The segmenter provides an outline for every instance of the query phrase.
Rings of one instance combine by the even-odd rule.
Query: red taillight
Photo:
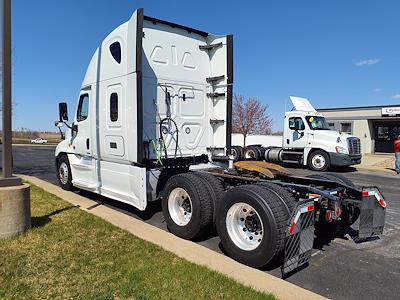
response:
[[[308,213],[309,212],[314,210],[314,205],[309,206],[307,208]]]
[[[338,206],[340,205],[336,205],[335,209],[335,213],[336,217],[339,217],[340,216],[342,212],[340,207]]]
[[[325,215],[326,221],[330,222],[332,218],[331,211],[327,210],[329,211],[326,211]]]

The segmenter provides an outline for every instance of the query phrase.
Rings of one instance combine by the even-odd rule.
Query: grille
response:
[[[350,155],[360,155],[361,153],[360,139],[356,137],[349,137],[351,138],[347,138],[347,140],[349,152]]]

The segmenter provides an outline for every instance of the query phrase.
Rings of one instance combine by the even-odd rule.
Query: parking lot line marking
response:
[[[312,257],[316,255],[322,251],[318,250],[316,252],[311,254]]]

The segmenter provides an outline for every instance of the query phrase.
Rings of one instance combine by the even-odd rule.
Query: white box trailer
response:
[[[360,221],[360,236],[375,236],[382,233],[386,205],[377,187],[359,189],[342,177],[329,176],[314,178],[292,176],[279,166],[262,162],[234,162],[225,154],[230,153],[231,133],[233,66],[233,39],[231,35],[219,36],[144,15],[141,8],[132,15],[131,19],[111,32],[99,46],[91,60],[79,93],[76,112],[72,125],[68,124],[67,104],[60,102],[58,128],[67,124],[65,139],[56,147],[55,158],[59,183],[63,189],[70,190],[77,188],[93,192],[131,205],[141,210],[145,210],[148,202],[161,199],[163,212],[169,231],[182,238],[193,239],[215,226],[227,253],[237,260],[251,266],[258,267],[280,260],[282,253],[286,253],[282,271],[286,273],[307,262],[310,257],[314,235],[314,223],[335,222],[347,227],[360,216],[373,214],[374,224]]]

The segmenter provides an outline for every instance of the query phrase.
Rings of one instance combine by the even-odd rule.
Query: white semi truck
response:
[[[291,96],[290,98],[293,104],[294,110],[285,113],[282,143],[282,147],[261,144],[253,145],[247,145],[243,147],[236,145],[232,147],[232,154],[236,160],[245,159],[252,159],[257,160],[264,159],[269,162],[280,163],[297,164],[307,166],[312,170],[319,171],[325,171],[332,167],[345,167],[361,163],[361,156],[360,139],[349,134],[336,131],[330,129],[323,115],[317,112],[311,104],[308,99],[304,98]]]
[[[386,203],[376,187],[357,188],[345,178],[325,174],[316,178],[293,176],[280,166],[265,162],[247,161],[233,163],[226,154],[230,152],[233,69],[233,36],[219,36],[144,15],[142,9],[135,11],[130,20],[117,28],[104,39],[94,54],[80,89],[75,116],[72,125],[68,123],[67,105],[60,102],[58,127],[67,126],[65,138],[56,148],[55,160],[60,187],[67,190],[78,188],[102,195],[131,205],[144,211],[150,201],[161,201],[164,218],[170,231],[179,237],[193,239],[215,226],[228,255],[250,266],[259,267],[279,261],[285,274],[304,264],[310,259],[314,235],[314,225],[329,223],[349,226],[360,216],[359,237],[368,237],[380,235],[383,229]]]

